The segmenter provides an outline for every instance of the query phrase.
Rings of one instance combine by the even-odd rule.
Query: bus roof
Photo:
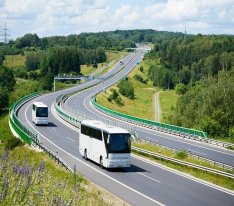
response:
[[[94,120],[85,120],[81,121],[82,126],[83,125],[90,126],[90,127],[100,129],[109,133],[130,133],[126,130],[118,127],[110,126],[112,125],[107,125],[100,121]]]
[[[49,107],[47,105],[42,102],[33,102],[33,104],[37,107]]]

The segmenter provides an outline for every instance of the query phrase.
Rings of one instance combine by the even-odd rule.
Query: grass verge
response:
[[[198,178],[226,188],[232,190],[234,189],[234,179],[229,178],[221,176],[204,171],[197,169],[192,168],[181,165],[166,161],[167,160],[158,159],[155,157],[150,156],[142,153],[136,152],[134,151],[133,153],[147,158],[156,162],[164,165],[177,170],[191,175]],[[221,168],[200,160],[195,159],[188,155],[180,155],[185,152],[178,152],[176,153],[166,149],[164,149],[154,145],[143,143],[133,143],[133,146],[135,146],[152,152],[159,153],[166,156],[178,159],[195,164],[223,171],[234,174],[234,172],[233,171]]]
[[[175,110],[176,103],[179,97],[180,96],[176,94],[175,90],[165,90],[160,92],[160,102],[162,114],[161,121],[169,124],[168,117],[174,114]]]

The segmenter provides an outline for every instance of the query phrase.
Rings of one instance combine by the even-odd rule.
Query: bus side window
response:
[[[102,135],[101,130],[95,129],[93,129],[93,136],[95,139],[102,140]]]

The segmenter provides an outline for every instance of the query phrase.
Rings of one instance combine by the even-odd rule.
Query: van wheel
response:
[[[103,160],[101,156],[100,159],[100,167],[103,168],[104,168],[103,165]]]
[[[84,159],[87,160],[87,150],[85,148],[84,155]]]

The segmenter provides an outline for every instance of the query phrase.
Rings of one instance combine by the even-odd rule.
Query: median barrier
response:
[[[168,124],[162,123],[157,122],[140,118],[132,116],[118,112],[115,111],[104,107],[100,105],[96,102],[96,98],[94,96],[91,101],[92,103],[97,109],[102,111],[118,118],[120,118],[135,124],[139,124],[147,127],[153,129],[159,130],[167,133],[171,133],[176,134],[180,136],[192,136],[196,137],[200,139],[204,139],[207,138],[207,134],[205,132],[197,130],[186,128]]]

